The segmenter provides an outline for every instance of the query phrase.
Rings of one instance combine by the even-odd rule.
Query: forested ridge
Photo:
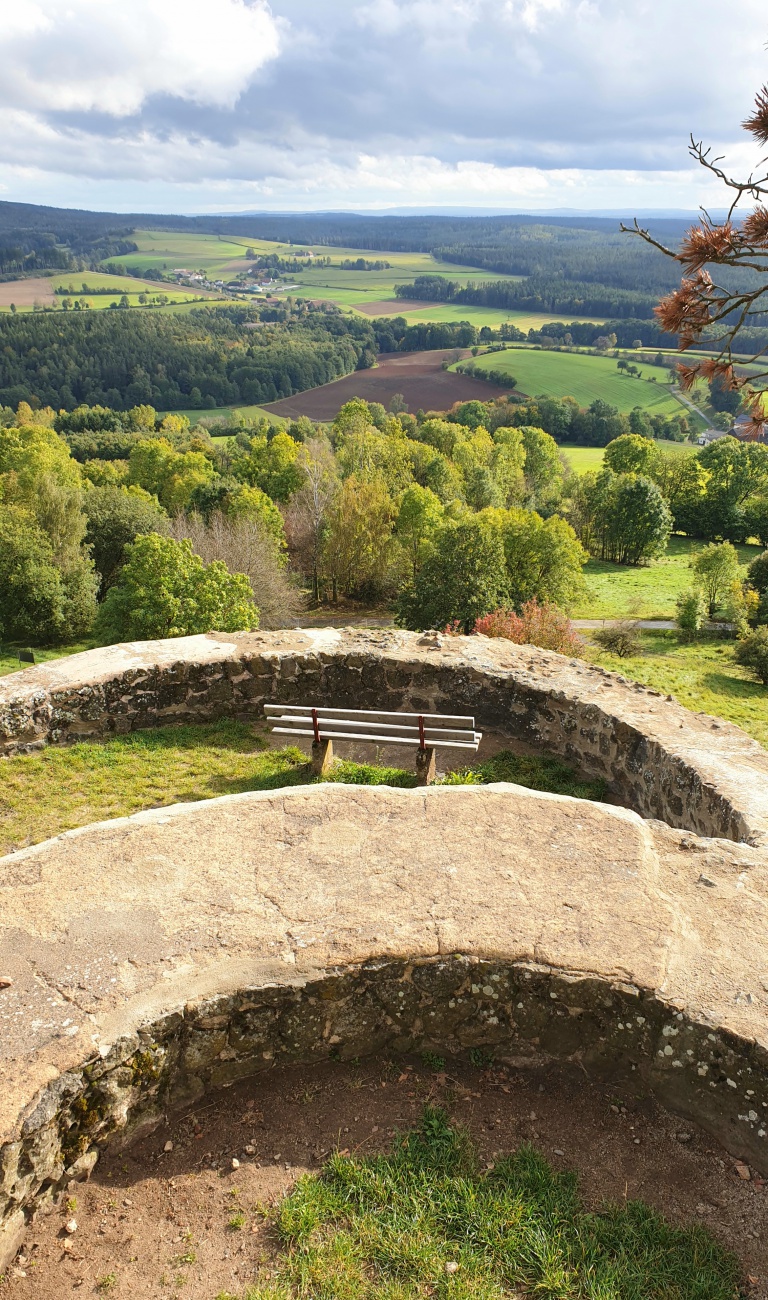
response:
[[[330,310],[303,307],[261,310],[249,307],[197,310],[185,315],[105,312],[64,318],[42,314],[0,316],[0,405],[13,406],[34,396],[42,405],[69,410],[82,403],[124,409],[147,402],[163,410],[176,406],[207,407],[236,403],[261,404],[311,388],[373,364],[376,344],[369,322]]]
[[[533,312],[561,312],[575,315],[651,318],[659,296],[637,290],[620,289],[601,284],[568,280],[552,276],[535,275],[520,281],[470,282],[465,285],[438,275],[421,275],[413,281],[396,287],[396,294],[402,298],[467,304]]]

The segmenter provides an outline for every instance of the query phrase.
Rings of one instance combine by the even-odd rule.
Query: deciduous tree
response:
[[[194,553],[190,541],[150,534],[138,537],[126,549],[126,559],[116,582],[110,589],[99,611],[95,630],[103,645],[123,640],[141,640],[182,636],[216,630],[230,632],[256,629],[259,622],[259,612],[254,602],[250,582],[245,574],[229,572],[223,563],[215,561],[206,565]]]

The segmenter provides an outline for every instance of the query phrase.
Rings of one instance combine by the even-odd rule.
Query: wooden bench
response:
[[[475,730],[474,718],[466,716],[434,715],[329,708],[297,705],[266,704],[265,713],[275,734],[312,737],[312,765],[315,775],[325,775],[333,760],[333,740],[353,740],[378,743],[417,746],[416,762],[417,782],[421,785],[431,784],[435,776],[435,749],[440,748],[466,749],[476,752],[483,735]]]

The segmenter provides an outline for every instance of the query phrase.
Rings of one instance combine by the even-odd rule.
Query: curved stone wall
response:
[[[604,777],[614,797],[642,814],[699,833],[755,843],[768,841],[768,754],[736,726],[682,709],[669,698],[579,661],[530,647],[478,637],[450,638],[391,631],[327,631],[204,636],[109,647],[15,674],[0,682],[0,754],[177,721],[199,721],[228,715],[245,719],[262,718],[261,704],[272,701],[474,713],[481,728],[494,728],[566,757],[588,775]]]
[[[577,1059],[590,1074],[634,1079],[668,1105],[704,1124],[734,1152],[768,1173],[768,972],[761,961],[768,918],[768,855],[764,849],[696,837],[620,808],[498,785],[411,790],[320,785],[179,805],[77,830],[0,860],[0,1042],[3,1056],[0,1107],[0,1255],[12,1255],[30,1210],[94,1164],[100,1146],[148,1130],[168,1108],[194,1100],[207,1088],[283,1063],[388,1049],[461,1052],[479,1045],[514,1063]]]

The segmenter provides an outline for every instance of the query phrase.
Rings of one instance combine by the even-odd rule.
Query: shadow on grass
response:
[[[245,723],[229,719],[223,719],[203,724],[175,725],[137,731],[118,737],[105,738],[104,743],[125,749],[146,751],[168,749],[191,751],[202,749],[217,748],[245,754],[268,750],[268,740],[259,730],[259,724]]]
[[[740,678],[721,672],[712,671],[703,675],[701,679],[702,685],[713,692],[740,699],[754,700],[764,703],[766,699],[766,688],[758,682]]]

